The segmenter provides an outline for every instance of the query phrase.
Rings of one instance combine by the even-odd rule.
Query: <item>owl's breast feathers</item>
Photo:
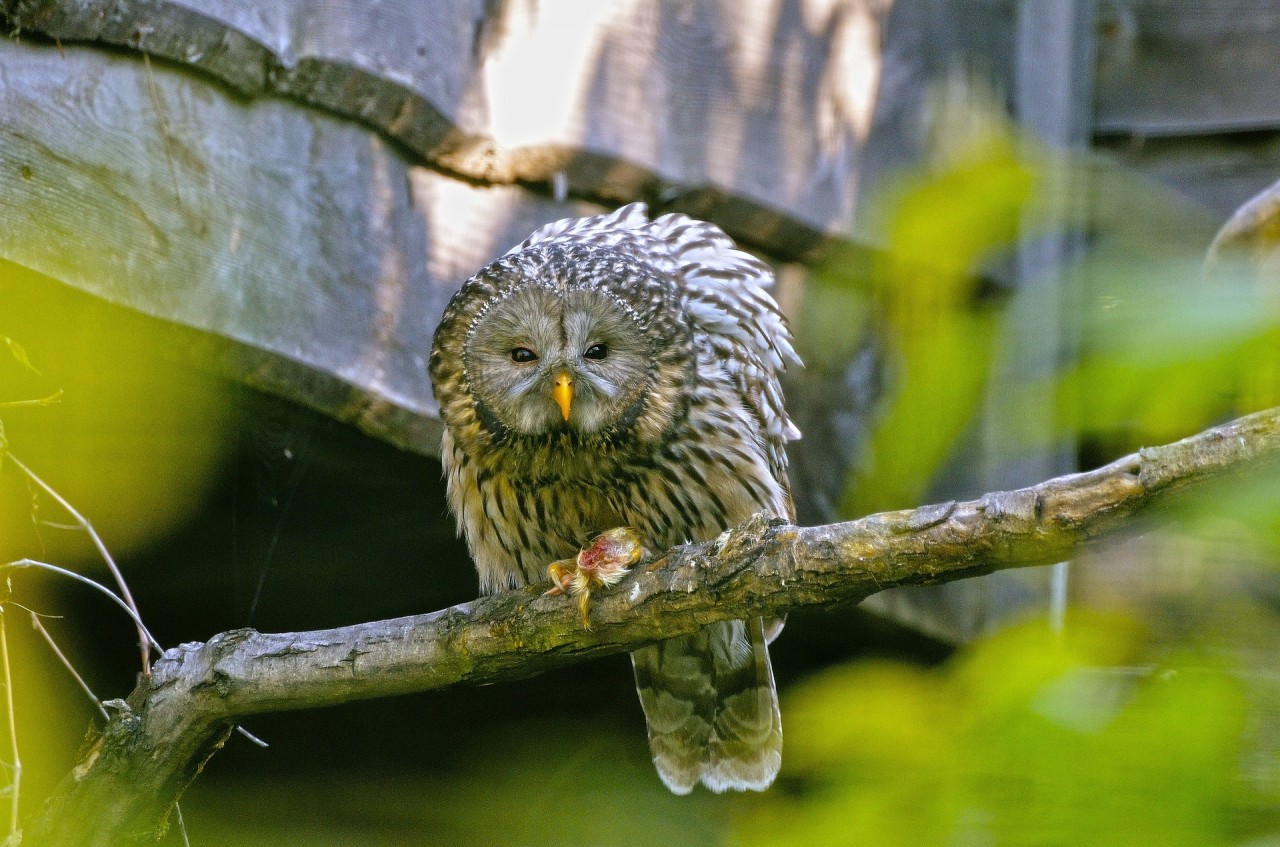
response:
[[[549,562],[573,556],[595,533],[618,525],[634,527],[654,549],[665,549],[684,542],[706,540],[761,510],[789,518],[792,513],[785,472],[753,413],[735,397],[730,378],[708,352],[702,352],[698,388],[687,395],[686,411],[660,441],[646,444],[625,438],[586,437],[567,429],[536,436],[511,434],[499,439],[485,433],[478,418],[463,430],[448,429],[445,441],[445,461],[451,503],[458,518],[460,533],[467,537],[487,591],[542,580]]]

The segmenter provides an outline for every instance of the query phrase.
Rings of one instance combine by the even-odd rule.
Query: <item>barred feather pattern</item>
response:
[[[799,362],[785,321],[768,290],[774,278],[767,265],[739,248],[716,226],[674,213],[649,220],[644,204],[631,204],[610,214],[555,222],[542,228],[466,282],[450,302],[435,337],[429,369],[446,428],[442,450],[450,504],[475,560],[484,592],[544,581],[548,563],[573,556],[597,532],[616,526],[633,527],[654,551],[711,538],[759,511],[792,518],[784,445],[800,435],[785,412],[779,374]],[[633,653],[633,664],[657,773],[674,792],[686,793],[700,782],[713,790],[761,790],[771,784],[781,763],[781,723],[763,620],[725,622]],[[574,416],[562,421],[548,394],[552,370],[575,374]],[[579,352],[596,336],[609,340],[608,362],[583,360]],[[538,361],[516,365],[502,357],[512,344],[537,348]]]

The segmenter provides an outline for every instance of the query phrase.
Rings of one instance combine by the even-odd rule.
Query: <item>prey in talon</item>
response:
[[[601,533],[573,559],[560,560],[551,564],[547,569],[554,586],[543,595],[555,595],[566,593],[579,598],[579,608],[584,627],[590,630],[589,605],[591,591],[597,587],[611,587],[621,580],[636,563],[649,556],[649,552],[632,529],[619,527]]]

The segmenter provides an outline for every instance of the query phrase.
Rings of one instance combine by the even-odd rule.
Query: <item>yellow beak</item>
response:
[[[552,392],[552,397],[560,408],[565,422],[569,419],[573,394],[573,380],[567,372],[561,372],[557,377]]]

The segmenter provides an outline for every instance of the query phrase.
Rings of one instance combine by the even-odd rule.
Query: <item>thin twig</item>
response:
[[[9,409],[25,407],[42,407],[55,404],[60,402],[63,392],[61,388],[53,394],[43,398],[0,402],[0,409]]]
[[[264,749],[269,748],[269,743],[250,732],[241,725],[237,725],[235,729],[240,735],[255,745]]]
[[[48,631],[40,621],[38,615],[34,612],[30,612],[33,629],[42,636],[48,646],[91,701],[104,719],[109,720],[110,716],[100,700],[80,674],[76,670],[68,658],[59,647]]]
[[[136,613],[128,604],[108,588],[93,580],[75,572],[55,565],[27,558],[0,565],[0,569],[11,569],[32,568],[47,570],[80,582],[97,590],[108,597],[129,616],[137,628],[144,643],[152,647],[159,653],[163,653],[163,649],[150,633]]]
[[[28,476],[23,478],[30,500],[29,513],[36,539],[39,543],[41,559],[47,555],[48,550],[42,530],[41,507],[41,498],[39,490]],[[83,528],[76,524],[76,531],[83,532]]]
[[[10,744],[10,754],[12,758],[10,794],[10,816],[9,833],[6,843],[17,844],[21,841],[19,814],[21,774],[22,768],[18,746],[14,698],[8,646],[4,604],[0,603],[0,665],[2,669]]]
[[[190,843],[184,817],[179,803],[175,802],[174,807],[178,827],[184,843],[185,847],[190,847]]]
[[[143,676],[150,676],[150,656],[149,645],[160,648],[150,636],[141,620],[141,615],[121,572],[100,536],[89,521],[55,490],[41,479],[37,474],[10,452],[7,458],[52,498],[83,527],[90,537],[99,554],[106,564],[120,590],[120,594],[138,628]]]

